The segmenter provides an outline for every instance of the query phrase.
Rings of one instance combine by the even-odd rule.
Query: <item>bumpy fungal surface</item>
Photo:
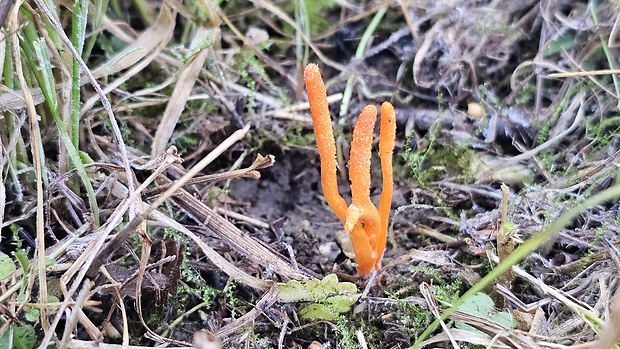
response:
[[[373,252],[372,258],[376,259],[378,254],[373,246],[381,228],[379,212],[370,199],[370,187],[371,183],[370,168],[371,164],[373,133],[377,115],[377,110],[375,106],[370,105],[363,108],[353,132],[353,137],[351,145],[349,167],[349,178],[351,182],[352,205],[361,211],[359,219],[367,236]],[[351,209],[349,209],[347,216],[347,220],[349,220]]]
[[[326,89],[317,64],[309,64],[306,68],[304,74],[304,78],[307,90],[316,141],[321,164],[321,174],[322,188],[327,202],[342,223],[346,217],[347,207],[346,203],[338,191],[336,150],[335,143],[327,99]]]
[[[381,108],[381,126],[379,148],[381,162],[383,187],[379,207],[375,207],[370,198],[370,188],[371,182],[370,171],[372,151],[373,133],[377,117],[377,107],[370,105],[363,108],[353,132],[349,165],[349,177],[351,184],[352,203],[348,206],[338,191],[336,150],[325,86],[317,64],[310,64],[305,68],[304,76],[321,164],[321,179],[323,191],[327,202],[344,226],[345,230],[350,235],[356,258],[358,275],[365,276],[380,268],[380,262],[385,248],[393,187],[392,166],[392,155],[395,143],[395,135],[396,125],[394,107],[386,101]]]
[[[393,190],[393,168],[392,164],[393,152],[395,145],[396,125],[395,110],[391,103],[385,101],[381,107],[380,135],[379,150],[382,174],[382,190],[378,210],[381,220],[380,236],[377,237],[374,251],[381,257],[385,249],[386,244]]]

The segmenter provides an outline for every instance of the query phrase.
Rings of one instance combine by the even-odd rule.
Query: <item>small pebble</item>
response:
[[[355,254],[349,234],[344,231],[345,230],[341,230],[336,233],[336,240],[340,246],[340,247],[345,255],[350,259],[354,259],[355,258]]]
[[[341,252],[340,248],[336,242],[332,241],[328,242],[326,242],[321,244],[319,247],[319,251],[322,257],[323,257],[329,261],[334,261]]]
[[[478,103],[474,102],[470,102],[469,104],[468,102],[467,112],[467,116],[471,118],[480,118],[486,116],[487,114],[484,108]]]

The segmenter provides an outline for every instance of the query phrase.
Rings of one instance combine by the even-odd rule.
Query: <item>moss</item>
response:
[[[398,285],[391,284],[392,291],[386,291],[386,296],[393,302],[383,302],[381,307],[386,307],[390,306],[393,308],[385,310],[385,314],[389,314],[389,324],[397,324],[397,327],[393,330],[402,332],[411,338],[417,338],[429,325],[435,318],[430,311],[422,308],[414,301],[410,300],[421,297],[420,292],[419,283],[423,281],[430,286],[430,290],[442,306],[446,307],[450,306],[463,290],[463,278],[454,279],[449,275],[433,266],[414,266],[409,269],[413,274],[408,281]],[[386,322],[382,326],[390,326]],[[417,282],[410,282],[414,278]]]
[[[452,219],[459,220],[458,216],[452,212],[446,207],[443,208],[446,196],[431,186],[432,183],[448,178],[462,184],[472,183],[475,179],[475,175],[471,172],[472,162],[475,152],[469,148],[466,144],[461,145],[441,144],[433,140],[425,149],[414,151],[411,147],[406,146],[404,151],[400,153],[400,159],[397,159],[394,167],[397,177],[405,178],[410,180],[416,185],[431,194],[434,198],[437,208],[441,210]],[[407,146],[412,142],[408,141]]]
[[[462,284],[461,279],[457,279],[451,282],[438,285],[432,285],[431,290],[439,302],[446,304],[450,304],[458,298]]]
[[[292,122],[287,124],[284,138],[282,140],[285,145],[293,147],[314,147],[316,136],[311,132],[306,132],[303,126],[296,122]]]
[[[258,88],[256,78],[250,74],[252,72],[259,76],[262,80],[265,83],[274,91],[278,92],[279,101],[281,101],[283,106],[289,106],[290,102],[285,91],[271,79],[259,60],[258,59],[253,51],[247,50],[241,50],[241,60],[237,69],[239,75],[244,81],[247,87],[250,91],[247,101],[247,109],[250,114],[254,114],[254,109],[256,105],[256,97],[255,95]]]
[[[614,116],[603,119],[599,124],[592,124],[588,125],[587,132],[588,138],[595,139],[597,140],[597,146],[600,148],[606,147],[618,134],[620,131],[620,116]]]
[[[175,145],[179,151],[180,154],[187,154],[191,152],[190,150],[195,148],[200,142],[201,138],[198,134],[188,132],[184,132],[181,136],[175,139]]]
[[[437,136],[438,130],[438,126],[433,126],[425,138],[416,143],[421,144],[428,143],[428,146],[419,146],[416,151],[413,140],[408,138],[404,151],[400,153],[401,158],[404,162],[399,165],[404,166],[408,173],[402,173],[405,178],[409,178],[422,187],[427,188],[431,182],[439,181],[446,177],[455,177],[457,182],[462,183],[468,183],[475,179],[470,171],[472,160],[475,155],[474,151],[469,148],[468,144],[453,144],[450,142],[439,142]]]
[[[338,348],[347,349],[357,349],[359,346],[356,337],[356,329],[348,319],[344,316],[340,316],[337,321],[336,325],[334,329],[338,337]]]
[[[428,146],[424,149],[414,150],[410,145],[412,140],[408,140],[407,145],[401,155],[402,164],[408,171],[408,173],[404,173],[405,177],[408,177],[421,186],[426,187],[432,182],[439,181],[446,177],[455,177],[457,182],[462,183],[467,183],[475,180],[474,175],[470,172],[472,160],[475,154],[466,144],[452,145],[454,144],[442,144],[431,137]]]
[[[405,300],[397,300],[397,310],[393,313],[402,325],[402,330],[412,337],[417,337],[423,329],[427,328],[429,324],[433,321],[433,315],[416,304]]]

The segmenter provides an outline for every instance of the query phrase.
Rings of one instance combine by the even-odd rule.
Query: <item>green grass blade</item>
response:
[[[7,131],[10,140],[16,139],[15,151],[9,152],[10,162],[13,169],[18,168],[17,163],[19,162],[27,164],[29,161],[25,144],[24,139],[20,134],[19,120],[14,113],[6,112],[4,115],[7,125]],[[5,86],[10,89],[15,90],[16,88],[14,72],[15,70],[10,54],[5,54],[2,60],[2,81]],[[5,46],[5,52],[11,52],[11,40],[4,40],[3,43]],[[16,182],[12,185],[18,185]]]
[[[363,56],[369,41],[371,37],[376,30],[387,11],[388,6],[384,6],[378,10],[365,31],[362,37],[355,53],[354,60],[359,59]],[[356,76],[352,76],[348,78],[346,86],[344,91],[340,109],[340,117],[344,117],[347,115],[351,100],[353,92],[353,82]]]
[[[58,104],[51,64],[47,51],[47,47],[43,38],[41,38],[34,43],[34,49],[39,60],[42,78],[39,82],[49,108],[57,128],[61,141],[67,149],[67,152],[76,170],[86,189],[93,216],[94,224],[94,228],[99,227],[99,211],[94,190],[81,160],[78,149],[74,145],[69,134],[66,130],[58,111]]]
[[[441,321],[444,321],[463,304],[466,299],[489,286],[502,274],[518,263],[558,233],[573,220],[588,209],[611,200],[617,200],[620,195],[620,183],[609,188],[576,205],[576,206],[565,213],[545,229],[534,235],[520,246],[511,254],[457,300],[453,303],[451,307],[443,312],[440,318],[436,319],[420,336],[413,345],[412,348],[418,348],[420,344],[439,326]]]
[[[80,103],[80,68],[77,59],[73,56],[72,63],[72,70],[71,109],[70,126],[72,143],[76,149],[79,147]],[[72,26],[72,42],[78,54],[82,55],[86,34],[86,27],[88,12],[88,1],[78,1],[73,5]]]
[[[306,4],[306,0],[294,0],[295,19],[298,26],[304,30],[306,37],[311,37],[310,24],[309,14],[308,13]],[[296,55],[298,62],[301,62],[301,67],[305,67],[308,63],[309,53],[309,46],[303,41],[303,37],[300,32],[296,31],[295,33],[296,47]]]
[[[102,19],[109,4],[109,0],[94,0],[93,2],[92,11],[90,19],[90,28],[91,34],[88,38],[85,45],[84,49],[82,53],[82,57],[86,60],[90,55],[95,44],[97,40],[99,31],[101,26]]]
[[[617,69],[616,60],[605,39],[602,34],[599,34],[599,38],[603,52],[609,64],[609,68],[613,70]],[[600,23],[597,11],[600,9],[600,6],[593,5],[589,6],[595,25],[599,26]],[[612,79],[614,86],[616,94],[620,96],[620,80],[616,74],[611,74]],[[620,100],[617,105],[620,109]]]

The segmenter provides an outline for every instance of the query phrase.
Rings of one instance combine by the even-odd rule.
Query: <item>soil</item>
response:
[[[320,246],[334,240],[333,236],[336,230],[341,229],[339,221],[320,199],[320,170],[317,166],[317,154],[310,150],[281,152],[276,158],[275,164],[271,167],[262,171],[260,180],[241,179],[231,182],[230,193],[234,199],[249,203],[243,212],[249,216],[260,219],[270,224],[271,230],[256,231],[257,237],[266,242],[279,246],[280,252],[288,256],[283,244],[292,246],[294,254],[293,258],[300,264],[322,275],[328,267],[323,263],[336,261],[324,261],[318,253]]]

